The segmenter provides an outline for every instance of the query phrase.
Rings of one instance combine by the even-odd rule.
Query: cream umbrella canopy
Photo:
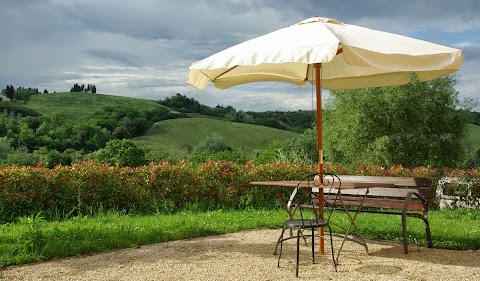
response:
[[[319,17],[313,17],[296,24],[234,46],[192,64],[189,68],[187,82],[202,91],[210,81],[218,88],[223,89],[246,83],[268,81],[279,81],[292,83],[304,87],[307,81],[316,86],[317,123],[319,159],[318,170],[323,172],[322,116],[321,89],[347,89],[401,85],[409,82],[414,72],[422,82],[429,80],[457,71],[462,66],[462,54],[461,50],[403,36],[342,23],[338,20]]]
[[[296,24],[234,46],[192,64],[189,68],[187,82],[202,91],[210,81],[218,88],[223,89],[242,84],[266,81],[277,81],[293,83],[305,88],[306,80],[316,86],[317,137],[319,155],[318,172],[323,173],[322,108],[321,89],[346,89],[402,85],[409,82],[414,72],[422,82],[429,80],[457,71],[462,66],[462,54],[461,50],[403,36],[342,23],[338,20],[319,17],[312,17]],[[323,252],[323,240],[321,240],[319,249]]]

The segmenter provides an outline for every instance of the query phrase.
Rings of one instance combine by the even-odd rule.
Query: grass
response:
[[[429,211],[429,218],[433,244],[435,248],[463,250],[472,249],[480,249],[480,210],[467,210],[460,209],[456,210]],[[403,241],[402,235],[401,216],[397,215],[387,215],[364,213],[360,213],[356,221],[363,235],[370,238],[382,240],[391,240],[401,242]],[[421,219],[415,218],[407,218],[407,231],[409,244],[426,245],[427,243],[425,231],[425,225]],[[335,214],[344,226],[348,225],[346,215],[342,213],[340,214]]]
[[[56,113],[60,113],[65,114],[66,119],[70,122],[74,122],[81,119],[86,118],[90,116],[97,111],[102,111],[104,107],[111,106],[123,106],[128,108],[132,108],[140,110],[147,110],[165,106],[163,106],[152,100],[149,100],[134,98],[99,94],[85,93],[54,93],[35,95],[31,97],[25,106],[36,110],[43,115],[48,115]]]
[[[476,152],[476,151],[480,150],[480,126],[473,124],[468,124],[468,129],[469,133],[468,137],[468,141],[471,146],[472,151]]]
[[[46,221],[40,215],[20,218],[17,222],[0,225],[0,268],[37,261],[112,250],[123,248],[130,248],[148,244],[225,233],[235,232],[248,229],[269,228],[279,228],[286,216],[284,210],[275,210],[214,211],[206,212],[183,212],[167,215],[128,215],[120,213],[104,213],[93,217],[81,216],[66,220]],[[434,247],[463,250],[468,249],[480,249],[480,211],[456,210],[430,212],[430,218]],[[399,216],[390,216],[361,213],[357,221],[364,236],[376,239],[401,240],[401,221]],[[419,219],[408,220],[408,230],[410,243],[422,245],[426,244],[423,224]],[[342,213],[338,219],[342,219]],[[272,247],[276,241],[272,241]]]
[[[213,133],[217,133],[225,139],[226,144],[235,149],[241,150],[248,158],[253,158],[257,150],[266,147],[275,140],[284,140],[298,136],[298,134],[293,132],[266,127],[248,124],[232,122],[217,119],[207,118],[184,118],[163,121],[156,123],[145,135],[132,139],[141,149],[156,151],[168,151],[170,155],[174,155],[181,156],[180,153],[192,148],[207,137],[211,137]]]

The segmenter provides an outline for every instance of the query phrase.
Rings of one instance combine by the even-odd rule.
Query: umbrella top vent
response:
[[[297,24],[298,25],[300,25],[305,24],[318,22],[325,23],[341,24],[343,23],[335,19],[327,18],[316,16],[313,17],[309,18],[302,21]]]

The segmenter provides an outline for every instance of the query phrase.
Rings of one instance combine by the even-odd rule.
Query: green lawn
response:
[[[275,210],[253,210],[233,211],[221,210],[206,212],[182,212],[174,214],[139,215],[127,215],[120,213],[112,213],[75,217],[67,220],[53,221],[46,221],[40,216],[21,218],[15,223],[0,224],[0,268],[42,260],[106,251],[174,240],[226,233],[249,229],[268,228],[280,228],[286,217],[285,210],[277,209]],[[434,248],[444,248],[462,250],[469,249],[480,250],[480,210],[444,210],[429,212]],[[361,232],[368,238],[401,241],[401,216],[361,213],[357,221]],[[409,244],[426,245],[423,221],[417,219],[407,220]],[[344,212],[339,212],[337,220],[347,219]],[[272,239],[272,248],[276,244]]]

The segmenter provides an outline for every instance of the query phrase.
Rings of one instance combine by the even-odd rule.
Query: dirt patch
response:
[[[295,280],[295,250],[294,241],[290,240],[284,244],[284,250],[279,269],[277,265],[277,256],[272,255],[279,230],[267,230],[263,229],[208,237],[162,243],[94,255],[69,258],[65,259],[7,268],[0,273],[0,280],[176,280]],[[365,248],[351,242],[346,242],[339,261],[338,272],[334,272],[333,262],[330,255],[318,255],[316,263],[312,264],[309,248],[303,246],[301,250],[300,263],[300,280],[421,280],[480,280],[480,251],[458,251],[412,247],[412,251],[407,255],[403,254],[403,244],[368,241],[370,255],[366,253]]]

